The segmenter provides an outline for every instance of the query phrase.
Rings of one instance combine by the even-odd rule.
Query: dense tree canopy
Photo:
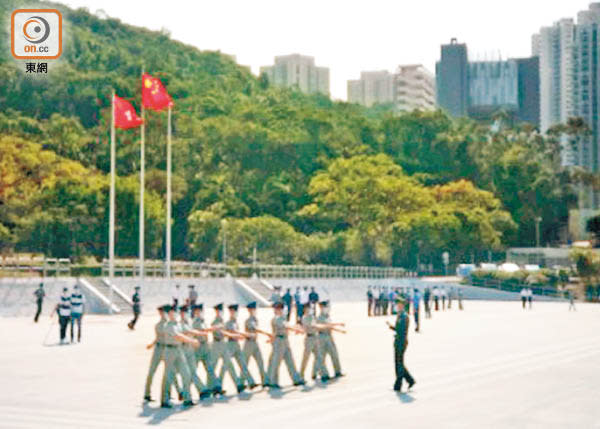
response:
[[[48,76],[25,75],[24,64],[0,53],[0,184],[0,250],[37,251],[56,256],[104,258],[107,246],[110,96],[112,89],[139,108],[141,70],[158,75],[176,101],[173,116],[173,253],[176,258],[199,260],[222,258],[222,242],[227,239],[229,261],[249,262],[256,246],[259,261],[415,266],[417,256],[439,265],[441,252],[451,249],[453,260],[510,245],[534,244],[534,219],[541,215],[543,236],[550,241],[558,239],[558,228],[566,224],[568,209],[574,202],[569,175],[558,166],[556,136],[544,137],[531,127],[481,124],[466,120],[452,120],[440,111],[395,114],[383,105],[371,109],[272,86],[219,52],[205,52],[170,39],[167,32],[154,32],[58,5],[67,24],[63,58],[50,66]],[[166,114],[146,111],[146,241],[148,257],[164,256]],[[117,131],[117,255],[137,255],[139,144],[139,130]],[[0,16],[5,18],[11,9],[25,4],[19,0],[10,0],[0,6]]]

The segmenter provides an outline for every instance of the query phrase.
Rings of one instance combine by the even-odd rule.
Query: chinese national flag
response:
[[[153,77],[148,74],[143,74],[142,79],[142,103],[144,107],[157,111],[163,110],[174,105],[170,96],[162,84],[159,79]]]
[[[143,119],[138,116],[133,106],[126,100],[115,95],[114,98],[114,119],[115,127],[122,129],[126,129],[138,127],[143,123]]]

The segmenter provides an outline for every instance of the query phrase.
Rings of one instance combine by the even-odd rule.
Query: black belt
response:
[[[287,337],[284,335],[276,335],[277,338],[285,339]]]
[[[311,333],[310,334],[306,334],[308,338],[309,337],[312,337],[316,335],[317,334]]]
[[[178,346],[176,345],[169,344],[165,344],[162,346],[169,348],[175,348]]]

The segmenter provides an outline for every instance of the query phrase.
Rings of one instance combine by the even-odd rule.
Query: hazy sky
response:
[[[421,63],[434,73],[435,61],[439,58],[440,45],[455,37],[468,44],[471,59],[495,56],[509,57],[528,56],[531,52],[531,34],[563,17],[575,17],[577,12],[588,8],[589,0],[452,0],[394,0],[365,0],[361,1],[317,0],[290,1],[286,0],[142,0],[57,0],[72,7],[86,7],[92,12],[102,9],[109,15],[130,24],[158,30],[164,27],[170,30],[173,38],[206,50],[216,50],[236,56],[238,63],[251,66],[252,72],[257,73],[260,66],[272,64],[274,55],[297,53],[314,56],[317,65],[330,68],[331,90],[333,98],[346,99],[346,80],[358,78],[361,71],[386,69],[391,71],[401,64]]]

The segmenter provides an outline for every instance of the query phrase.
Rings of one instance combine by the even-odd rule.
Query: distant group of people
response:
[[[319,303],[320,297],[314,287],[305,286],[296,288],[295,292],[292,295],[291,288],[287,288],[284,294],[282,294],[282,286],[274,286],[272,294],[270,298],[270,303],[281,303],[284,305],[284,309],[286,320],[290,321],[294,309],[296,314],[296,323],[300,325],[305,309],[309,309],[312,314],[315,314],[317,305]]]
[[[378,316],[387,316],[389,311],[389,315],[397,315],[397,309],[394,304],[401,298],[405,304],[407,313],[412,313],[415,321],[415,331],[420,332],[420,315],[421,301],[423,304],[425,317],[430,319],[432,304],[435,311],[443,310],[452,308],[452,301],[455,297],[458,301],[458,306],[459,310],[463,310],[463,294],[460,288],[455,292],[454,288],[447,290],[445,286],[434,286],[433,289],[426,287],[422,294],[419,288],[376,286],[368,286],[367,291],[367,313],[369,317]]]
[[[532,307],[533,295],[531,288],[522,288],[520,293],[522,305],[522,309],[526,309],[528,304],[529,309],[533,308]]]
[[[273,304],[274,317],[271,322],[271,333],[259,328],[256,313],[256,301],[247,305],[248,316],[241,330],[238,323],[238,304],[228,305],[229,318],[226,322],[222,317],[223,303],[214,306],[215,316],[210,326],[205,322],[203,304],[196,301],[190,296],[183,305],[178,301],[158,308],[160,319],[155,328],[156,338],[148,347],[154,349],[145,386],[144,401],[151,401],[151,383],[160,363],[164,361],[164,371],[160,397],[161,407],[171,408],[171,392],[174,387],[184,406],[194,405],[191,395],[192,385],[196,388],[200,400],[213,396],[225,394],[223,383],[226,374],[231,377],[239,393],[259,386],[249,370],[250,360],[255,362],[260,378],[260,385],[270,389],[279,389],[279,369],[283,360],[295,387],[306,384],[304,376],[309,358],[313,357],[312,379],[320,378],[322,383],[343,376],[336,346],[332,335],[333,331],[345,333],[341,328],[345,324],[331,322],[328,301],[318,301],[319,315],[312,311],[310,305],[303,306],[300,323],[294,326],[287,323],[288,315],[284,314],[284,303],[277,299]],[[298,372],[288,340],[288,333],[305,334],[302,362]],[[263,334],[273,346],[266,368],[257,339]],[[334,373],[331,377],[326,363],[326,356],[331,357]],[[198,374],[198,366],[201,362],[206,374],[201,378]]]
[[[64,287],[54,310],[51,314],[52,318],[56,312],[59,322],[59,330],[60,344],[67,344],[67,331],[70,326],[70,342],[74,343],[76,338],[77,342],[81,342],[82,325],[82,321],[85,308],[85,297],[76,283],[71,293],[67,287]],[[44,288],[44,284],[40,283],[38,287],[33,294],[35,298],[37,309],[34,318],[34,322],[37,323],[41,314],[44,300],[46,295]],[[77,336],[74,335],[75,327],[77,328]]]

